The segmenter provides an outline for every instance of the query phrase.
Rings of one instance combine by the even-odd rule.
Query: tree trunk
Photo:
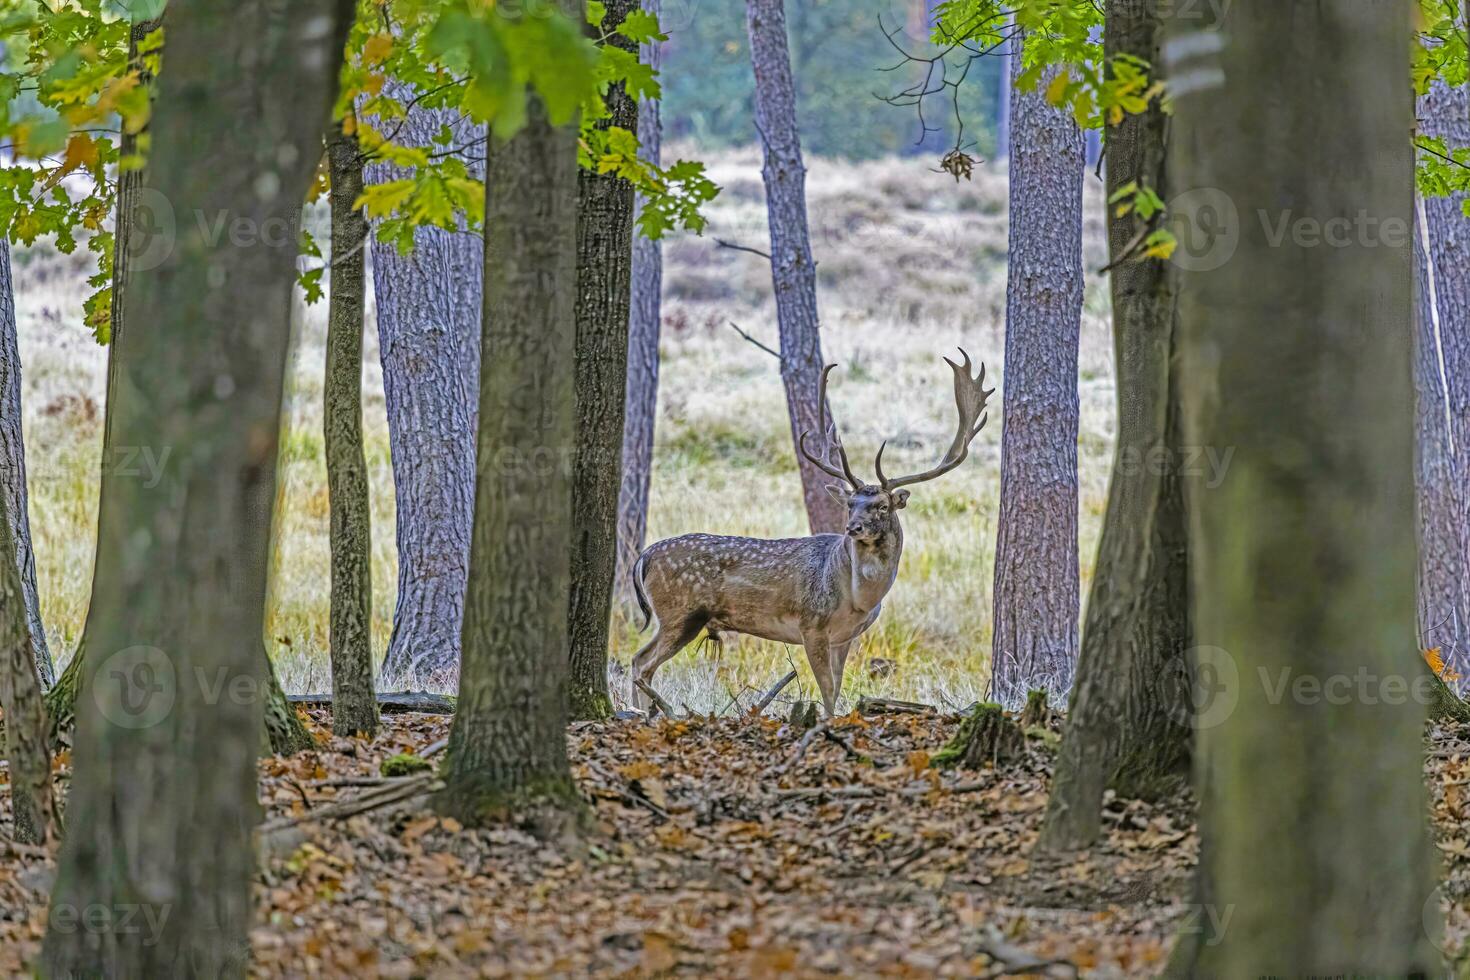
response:
[[[10,561],[0,561],[0,709],[3,713],[6,755],[9,761],[9,780],[14,840],[29,844],[43,844],[49,840],[55,827],[55,809],[52,791],[48,730],[37,663],[29,631],[28,615],[19,567]],[[6,498],[0,494],[0,554],[10,554],[14,545]]]
[[[992,695],[1001,704],[1018,707],[1031,689],[1043,689],[1058,697],[1070,689],[1077,649],[1079,597],[1077,528],[1078,514],[1077,441],[1079,422],[1077,367],[1083,288],[1081,260],[1083,139],[1070,113],[1047,103],[1043,85],[1030,92],[1017,92],[1013,103],[1006,338],[1004,371],[1001,498],[995,562]],[[1022,58],[1011,60],[1015,76],[1021,75]]]
[[[475,430],[484,239],[477,233],[423,227],[416,230],[414,251],[405,257],[390,243],[371,240],[373,281],[395,490],[398,586],[393,628],[380,676],[382,686],[434,682],[452,684],[457,675],[475,489]],[[428,146],[445,125],[451,127],[472,176],[483,175],[478,142],[485,132],[454,111],[412,106],[396,140],[405,145]],[[408,177],[409,171],[381,162],[369,162],[363,178],[370,185]],[[390,80],[384,89],[407,104],[416,94],[412,87]]]
[[[118,172],[115,206],[112,288],[107,335],[107,365],[104,400],[104,426],[101,467],[105,471],[112,463],[114,451],[113,428],[113,407],[119,369],[117,340],[123,332],[126,289],[136,258],[147,272],[161,261],[171,244],[152,224],[156,216],[149,214],[149,220],[141,223],[139,239],[133,238],[138,192],[142,184],[143,171],[135,168]],[[76,647],[62,674],[46,693],[47,709],[53,737],[73,726],[76,696],[79,692],[91,603]],[[130,26],[129,59],[140,71],[140,84],[148,87],[150,98],[154,95],[152,74],[146,70],[139,56],[140,41],[163,23],[161,16],[152,20],[135,22]],[[119,142],[120,155],[126,157],[138,153],[138,134],[123,130]],[[98,587],[94,556],[93,593]]]
[[[1462,213],[1463,195],[1424,198],[1414,239],[1415,268],[1420,284],[1417,325],[1416,388],[1418,393],[1417,462],[1420,523],[1420,634],[1423,645],[1439,648],[1445,665],[1463,674],[1470,668],[1470,518],[1466,484],[1470,477],[1470,280],[1470,220]],[[1452,89],[1438,81],[1419,102],[1420,131],[1428,136],[1445,138],[1451,146],[1470,145],[1470,101],[1464,87]]]
[[[506,142],[493,136],[487,164],[485,294],[477,484],[470,578],[466,600],[460,694],[443,771],[446,787],[436,803],[440,811],[473,826],[513,816],[552,836],[581,822],[584,807],[572,782],[565,741],[568,687],[572,480],[577,409],[574,381],[577,202],[576,124],[553,127],[538,96],[531,94],[525,128]]]
[[[816,270],[810,247],[805,191],[805,171],[796,116],[795,93],[782,0],[747,0],[747,21],[754,78],[755,120],[763,145],[763,179],[767,203],[772,275],[780,339],[781,368],[794,444],[798,443],[803,432],[811,431],[818,446],[822,437],[817,396],[823,366],[816,293]],[[846,522],[846,511],[825,489],[830,479],[798,451],[797,456],[811,532],[841,532]]]
[[[362,363],[366,219],[355,203],[363,191],[362,162],[356,135],[344,133],[340,120],[329,129],[327,142],[331,182],[331,270],[324,397],[325,454],[329,488],[331,565],[330,648],[333,699],[332,722],[336,735],[363,734],[371,739],[377,728],[371,644],[371,513],[362,426]]]
[[[623,435],[622,472],[618,517],[618,545],[615,594],[626,600],[633,598],[631,571],[646,542],[659,378],[659,345],[661,326],[662,242],[633,232],[625,415]],[[660,100],[645,98],[637,103],[640,158],[659,165],[661,158]],[[663,61],[660,42],[640,45],[640,60],[659,72]],[[661,12],[661,0],[644,0],[643,9],[657,17]],[[635,217],[645,202],[640,194],[635,200]]]
[[[1201,649],[1234,666],[1232,712],[1200,731],[1198,757],[1202,893],[1215,909],[1230,911],[1229,926],[1214,941],[1184,943],[1198,958],[1171,964],[1191,976],[1431,976],[1445,972],[1424,928],[1425,909],[1435,883],[1421,766],[1427,676],[1415,646],[1411,228],[1412,168],[1408,6],[1395,0],[1353,0],[1292,6],[1291,30],[1282,30],[1279,3],[1245,0],[1228,6],[1211,45],[1196,21],[1175,28],[1173,167],[1179,186],[1213,188],[1245,218],[1231,260],[1185,279],[1179,310],[1184,430],[1191,444],[1236,447],[1229,473],[1216,488],[1188,484],[1194,621]],[[1321,222],[1319,235],[1297,223],[1277,238],[1281,221]]]
[[[49,686],[56,680],[40,613],[34,556],[28,516],[28,495],[23,432],[22,385],[9,246],[8,241],[0,240],[0,501],[9,524],[7,554],[11,554],[19,576],[19,595],[23,603],[27,628],[27,637],[42,685]]]
[[[1154,798],[1168,793],[1187,777],[1192,714],[1185,651],[1189,646],[1186,527],[1181,475],[1177,385],[1172,365],[1177,273],[1171,264],[1153,260],[1122,260],[1138,232],[1135,220],[1110,213],[1108,235],[1112,262],[1111,285],[1118,408],[1118,429],[1108,500],[1090,589],[1070,709],[1038,849],[1047,853],[1088,847],[1100,836],[1102,795],[1109,786],[1126,795]],[[1108,194],[1137,179],[1169,198],[1165,158],[1166,115],[1157,103],[1109,128],[1106,144]],[[1106,15],[1105,48],[1108,61],[1130,54],[1157,66],[1161,25],[1157,9],[1125,0],[1111,0]]]
[[[582,169],[578,175],[576,338],[574,369],[577,409],[576,454],[573,475],[571,591],[569,618],[570,661],[569,711],[574,720],[596,720],[612,716],[612,704],[606,683],[612,591],[617,559],[618,511],[627,383],[634,192],[627,179]],[[597,126],[637,130],[638,107],[620,83],[609,87],[603,98],[609,114]],[[612,32],[638,4],[636,0],[609,0],[600,30]],[[606,43],[637,53],[632,40],[613,34]]]
[[[171,14],[169,67],[151,126],[152,150],[145,187],[170,203],[183,228],[197,217],[252,228],[259,236],[181,234],[154,273],[129,281],[127,319],[150,327],[120,333],[112,427],[119,445],[171,448],[157,484],[109,467],[103,473],[95,596],[82,687],[69,827],[52,898],[41,972],[54,976],[243,976],[246,968],[254,854],[251,833],[259,814],[255,765],[261,716],[261,651],[270,531],[258,519],[272,510],[295,259],[292,223],[315,168],[353,5],[343,0],[277,4],[199,0]],[[157,929],[95,927],[97,911],[158,923]]]
[[[157,231],[155,214],[145,209],[143,222],[137,210],[144,173],[140,168],[120,172],[116,200],[114,259],[109,329],[102,460],[103,471],[115,463],[114,408],[118,379],[123,370],[118,340],[125,332],[125,299],[134,272],[151,272],[168,257],[173,240]],[[310,747],[315,743],[297,712],[288,705],[265,647],[261,647],[265,683],[265,750],[287,755]],[[62,674],[45,696],[52,744],[58,744],[62,733],[74,727],[77,697],[82,685],[90,610],[77,646]],[[140,60],[138,50],[143,39],[162,24],[162,16],[130,25],[130,60],[138,65],[141,83],[154,95],[153,78]],[[137,153],[139,134],[123,132],[119,145],[122,156]],[[94,567],[93,592],[102,584]]]

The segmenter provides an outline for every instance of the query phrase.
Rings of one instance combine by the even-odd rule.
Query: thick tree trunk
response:
[[[27,481],[23,435],[22,386],[9,243],[0,239],[0,503],[5,509],[10,544],[4,553],[10,554],[19,574],[20,590],[27,626],[27,639],[43,685],[50,686],[55,678],[40,611],[33,549],[29,523]]]
[[[662,242],[633,232],[627,371],[627,385],[622,454],[622,480],[618,509],[618,546],[615,594],[626,600],[633,597],[630,573],[646,541],[659,380],[659,345],[661,326]],[[638,134],[641,158],[658,165],[661,158],[660,99],[644,99],[638,103]],[[662,46],[657,42],[640,46],[640,60],[659,71],[662,63]],[[661,0],[644,0],[643,9],[657,17],[661,11]],[[640,194],[635,201],[635,217],[645,201]]]
[[[1177,786],[1187,776],[1192,713],[1185,655],[1190,635],[1187,604],[1187,555],[1176,381],[1172,364],[1178,271],[1165,262],[1122,260],[1138,232],[1135,221],[1109,215],[1109,243],[1112,260],[1111,286],[1118,409],[1118,431],[1106,510],[1087,606],[1071,706],[1038,849],[1048,853],[1087,847],[1100,836],[1102,795],[1110,785],[1127,796],[1156,797]],[[1106,171],[1109,194],[1136,179],[1168,198],[1170,185],[1165,164],[1166,115],[1156,102],[1143,113],[1129,116],[1108,130]],[[1158,65],[1161,23],[1157,9],[1126,0],[1113,0],[1107,8],[1105,46],[1108,59],[1129,54]]]
[[[1465,486],[1470,479],[1470,271],[1470,219],[1462,213],[1463,195],[1424,198],[1414,243],[1416,274],[1420,282],[1417,325],[1416,388],[1418,394],[1417,461],[1420,525],[1419,624],[1422,644],[1439,648],[1445,665],[1464,675],[1470,658],[1470,497]],[[1438,82],[1418,103],[1419,128],[1425,135],[1445,138],[1451,146],[1470,145],[1470,100],[1464,87],[1452,89]]]
[[[574,383],[577,202],[576,125],[553,127],[539,98],[531,95],[526,126],[508,142],[492,137],[487,170],[485,296],[477,486],[470,578],[466,600],[460,692],[443,773],[446,786],[437,803],[439,810],[472,825],[514,816],[553,836],[580,822],[584,810],[571,776],[566,747],[572,484],[570,466],[576,446],[576,401]]]
[[[1031,689],[1045,689],[1055,697],[1070,690],[1077,650],[1079,598],[1077,526],[1078,516],[1077,439],[1079,423],[1077,364],[1083,290],[1081,257],[1083,138],[1070,113],[1047,103],[1043,85],[1030,92],[1017,92],[1013,102],[1006,337],[1004,371],[1001,497],[995,564],[991,694],[998,703],[1018,707]],[[1022,59],[1011,60],[1015,76],[1020,76]]]
[[[197,216],[248,223],[262,237],[180,235],[154,273],[130,280],[126,318],[150,328],[121,332],[112,426],[119,445],[171,447],[161,480],[146,483],[112,468],[104,470],[99,518],[98,583],[92,608],[66,841],[53,894],[41,972],[53,976],[244,976],[247,959],[262,678],[260,659],[270,526],[257,518],[271,513],[294,277],[295,244],[268,245],[293,219],[315,168],[353,6],[344,0],[275,4],[200,0],[171,14],[169,67],[151,127],[152,151],[145,186],[169,200],[183,227]],[[158,929],[76,928],[77,916],[97,909],[159,923]]]
[[[1236,447],[1230,471],[1216,488],[1188,485],[1194,621],[1200,645],[1235,666],[1234,711],[1200,732],[1198,763],[1203,896],[1231,919],[1215,943],[1186,943],[1198,959],[1171,964],[1192,976],[1431,976],[1445,972],[1423,924],[1434,881],[1421,768],[1427,680],[1415,644],[1411,229],[1412,169],[1408,8],[1399,0],[1343,0],[1293,6],[1291,30],[1283,32],[1275,0],[1237,0],[1207,45],[1197,21],[1177,28],[1174,100],[1173,170],[1179,186],[1215,188],[1245,219],[1233,259],[1185,280],[1179,311],[1184,428],[1192,444]],[[1321,222],[1322,235],[1272,231],[1284,219]],[[1259,126],[1263,105],[1270,105],[1273,125]]]
[[[398,587],[393,629],[380,676],[382,687],[433,682],[452,684],[457,675],[475,489],[475,431],[484,240],[476,232],[418,228],[413,253],[401,256],[395,245],[372,239],[372,270],[395,490]],[[479,158],[484,131],[454,111],[412,107],[396,139],[405,145],[428,146],[445,125],[451,127],[472,176],[484,173]],[[369,185],[409,177],[405,169],[378,162],[366,165],[364,177]],[[406,102],[415,97],[413,88],[390,80],[385,89]]]
[[[14,840],[29,844],[46,843],[54,832],[56,815],[52,789],[48,731],[39,674],[31,639],[19,567],[9,561],[0,561],[0,710],[4,717],[5,754],[9,762],[9,782]],[[10,517],[4,497],[0,495],[0,555],[9,554],[14,546]]]
[[[599,174],[583,169],[578,174],[576,349],[573,363],[577,408],[576,454],[573,475],[571,593],[569,619],[571,653],[569,687],[570,716],[577,721],[611,717],[612,705],[606,684],[612,591],[617,559],[618,515],[627,378],[634,194],[631,182],[611,174]],[[603,99],[609,115],[596,125],[636,131],[638,113],[636,103],[619,84],[610,86]],[[610,0],[600,29],[611,33],[637,5],[637,0]],[[637,47],[628,39],[615,34],[606,42],[634,53]]]
[[[804,432],[811,431],[815,445],[820,445],[818,390],[823,365],[816,291],[816,270],[811,251],[805,195],[805,171],[796,116],[795,93],[782,0],[747,0],[747,21],[754,77],[755,121],[763,146],[763,179],[767,203],[772,275],[780,338],[781,365],[794,446]],[[840,532],[846,523],[846,510],[824,489],[831,480],[797,450],[804,500],[812,533]]]
[[[102,461],[103,471],[123,461],[114,440],[114,407],[119,376],[124,372],[118,340],[125,332],[125,299],[134,272],[151,272],[167,258],[173,242],[157,231],[155,214],[145,209],[141,216],[136,210],[144,171],[130,168],[119,175],[116,202],[114,261],[110,315]],[[264,663],[267,749],[286,755],[310,747],[314,742],[298,714],[288,706],[264,645],[260,651]],[[77,696],[81,688],[88,629],[91,621],[90,609],[80,640],[61,676],[45,695],[53,745],[74,726]],[[138,49],[143,39],[162,24],[162,17],[134,23],[130,30],[130,58],[139,65],[142,84],[152,87],[153,79],[139,60]],[[137,152],[138,134],[122,133],[120,150],[124,156]],[[94,567],[93,591],[102,584]],[[157,457],[163,464],[162,449]]]
[[[362,426],[362,368],[366,219],[361,209],[354,206],[363,189],[361,156],[356,136],[344,132],[340,120],[329,129],[327,141],[331,182],[331,269],[324,396],[325,451],[330,501],[331,590],[330,609],[330,651],[333,699],[332,725],[338,735],[358,733],[371,737],[376,731],[377,719],[371,645],[371,513]]]

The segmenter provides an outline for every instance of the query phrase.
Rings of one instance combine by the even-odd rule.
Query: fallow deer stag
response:
[[[904,487],[936,478],[958,467],[967,457],[970,444],[986,422],[985,405],[993,390],[984,389],[985,367],[972,379],[970,357],[961,349],[962,365],[945,358],[952,369],[959,417],[955,438],[939,464],[926,472],[890,479],[883,473],[881,447],[874,462],[878,485],[867,485],[855,477],[835,428],[827,419],[827,382],[835,363],[824,368],[818,396],[826,449],[819,457],[807,450],[807,431],[799,439],[801,453],[826,474],[844,482],[827,489],[849,508],[846,533],[775,540],[696,534],[659,541],[643,551],[633,570],[635,592],[647,626],[655,617],[659,626],[652,640],[635,655],[631,673],[634,703],[646,710],[648,700],[636,682],[651,683],[654,672],[707,629],[712,633],[733,632],[804,647],[828,716],[833,716],[850,647],[879,617],[882,602],[896,579],[904,538],[897,512],[905,507],[910,494]]]

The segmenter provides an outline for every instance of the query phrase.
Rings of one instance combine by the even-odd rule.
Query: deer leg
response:
[[[829,656],[832,679],[834,704],[841,696],[845,667],[849,654],[856,641],[853,640],[843,644],[832,645],[829,649]]]
[[[836,698],[833,686],[833,675],[831,663],[830,646],[825,635],[819,634],[809,634],[804,636],[804,646],[810,666],[822,696],[826,717],[833,718]]]
[[[630,676],[632,702],[639,711],[647,711],[650,701],[638,687],[636,681],[640,680],[651,685],[653,675],[659,667],[678,653],[696,637],[704,627],[708,617],[690,616],[666,629],[662,621],[653,639],[634,656]]]

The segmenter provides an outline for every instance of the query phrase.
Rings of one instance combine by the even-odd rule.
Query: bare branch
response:
[[[729,325],[743,338],[760,349],[780,360],[781,356],[779,352],[766,345],[748,333],[733,321],[729,321]]]
[[[718,246],[734,250],[746,252],[760,256],[766,259],[768,262],[772,260],[771,255],[764,251],[751,247],[729,242],[719,238],[713,238]]]

